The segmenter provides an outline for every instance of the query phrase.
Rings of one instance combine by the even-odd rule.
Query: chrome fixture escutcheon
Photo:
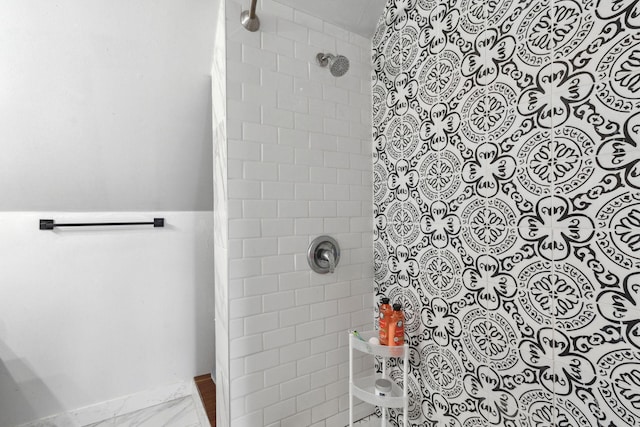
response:
[[[309,246],[307,254],[308,263],[312,270],[320,274],[334,273],[335,269],[339,262],[340,256],[340,249],[337,241],[329,236],[323,235],[314,239]]]

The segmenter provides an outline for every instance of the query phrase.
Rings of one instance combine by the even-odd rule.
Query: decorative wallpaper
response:
[[[405,304],[407,337],[411,346],[409,388],[411,392],[410,425],[464,427],[497,426],[640,426],[640,155],[640,2],[636,0],[390,0],[373,39],[374,200],[376,294]],[[402,421],[402,413],[392,412],[394,425]],[[400,383],[402,376],[396,367],[392,374]]]

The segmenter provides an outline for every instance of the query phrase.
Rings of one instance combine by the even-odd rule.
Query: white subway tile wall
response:
[[[261,21],[261,30],[252,34],[239,25],[239,15],[249,2],[226,1],[227,118],[228,160],[225,187],[228,193],[228,271],[230,398],[230,418],[232,426],[342,426],[347,422],[348,358],[346,334],[349,329],[373,329],[373,310],[372,213],[371,69],[369,40],[272,0],[260,0],[257,12]],[[330,234],[341,244],[342,255],[335,273],[322,276],[312,272],[306,262],[306,249],[311,240],[321,234]],[[344,77],[336,78],[314,62],[319,51],[348,56],[352,67]]]

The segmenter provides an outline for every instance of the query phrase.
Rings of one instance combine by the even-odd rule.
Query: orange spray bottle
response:
[[[388,343],[389,346],[400,346],[404,345],[404,315],[402,311],[402,305],[398,303],[393,305],[393,311],[389,322],[388,337],[389,342]]]
[[[392,309],[389,303],[389,298],[383,297],[381,300],[381,304],[379,308],[379,340],[381,345],[389,345],[388,339],[389,335],[389,324],[391,319],[392,313]]]

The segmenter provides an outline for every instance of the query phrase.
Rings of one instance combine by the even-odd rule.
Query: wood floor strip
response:
[[[204,374],[206,375],[201,375],[194,378],[200,397],[206,412],[207,416],[212,427],[216,427],[216,393],[215,384],[212,379],[210,374]]]

